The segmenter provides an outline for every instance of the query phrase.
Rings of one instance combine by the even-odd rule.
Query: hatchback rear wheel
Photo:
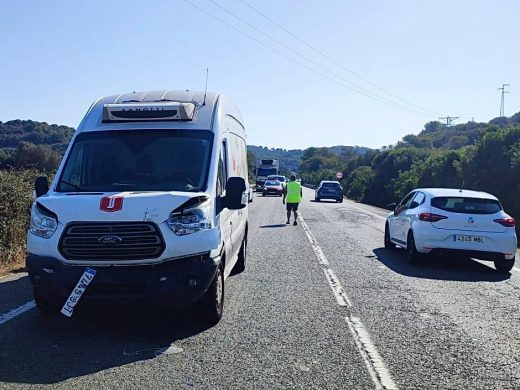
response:
[[[412,231],[411,230],[408,234],[406,252],[407,250],[407,258],[409,262],[413,264],[418,262],[420,254],[417,251],[414,236]]]
[[[515,258],[511,259],[496,260],[494,261],[495,267],[497,271],[503,273],[510,272],[514,266]]]

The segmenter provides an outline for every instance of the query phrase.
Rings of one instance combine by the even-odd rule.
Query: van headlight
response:
[[[212,223],[209,215],[210,207],[198,207],[200,208],[195,208],[172,212],[169,217],[167,222],[169,227],[176,235],[180,236],[192,234],[203,230],[212,229]]]
[[[30,232],[35,235],[41,237],[45,238],[49,238],[53,235],[57,228],[58,224],[57,219],[52,215],[46,212],[39,207],[35,203],[32,207],[30,225]]]

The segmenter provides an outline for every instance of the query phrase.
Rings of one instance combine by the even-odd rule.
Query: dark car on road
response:
[[[270,195],[275,195],[282,196],[283,194],[283,187],[281,182],[279,181],[275,181],[267,180],[264,185],[264,187],[262,193],[263,196]]]
[[[320,201],[323,199],[332,199],[338,202],[343,202],[343,189],[339,182],[335,181],[321,181],[319,186],[315,189],[315,201]]]

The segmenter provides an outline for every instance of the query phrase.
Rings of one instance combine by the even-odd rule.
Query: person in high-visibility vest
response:
[[[291,174],[290,180],[285,187],[283,193],[283,204],[286,204],[287,214],[287,220],[286,224],[290,224],[291,210],[294,214],[294,220],[293,225],[297,225],[297,221],[298,213],[297,214],[298,207],[301,202],[303,194],[301,184],[296,181],[296,176]]]

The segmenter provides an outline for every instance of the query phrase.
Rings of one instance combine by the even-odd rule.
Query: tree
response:
[[[50,146],[46,145],[36,145],[26,142],[20,142],[17,148],[14,163],[15,167],[19,169],[35,169],[46,172],[52,172],[57,168],[60,162],[61,158],[60,154],[52,150]]]

